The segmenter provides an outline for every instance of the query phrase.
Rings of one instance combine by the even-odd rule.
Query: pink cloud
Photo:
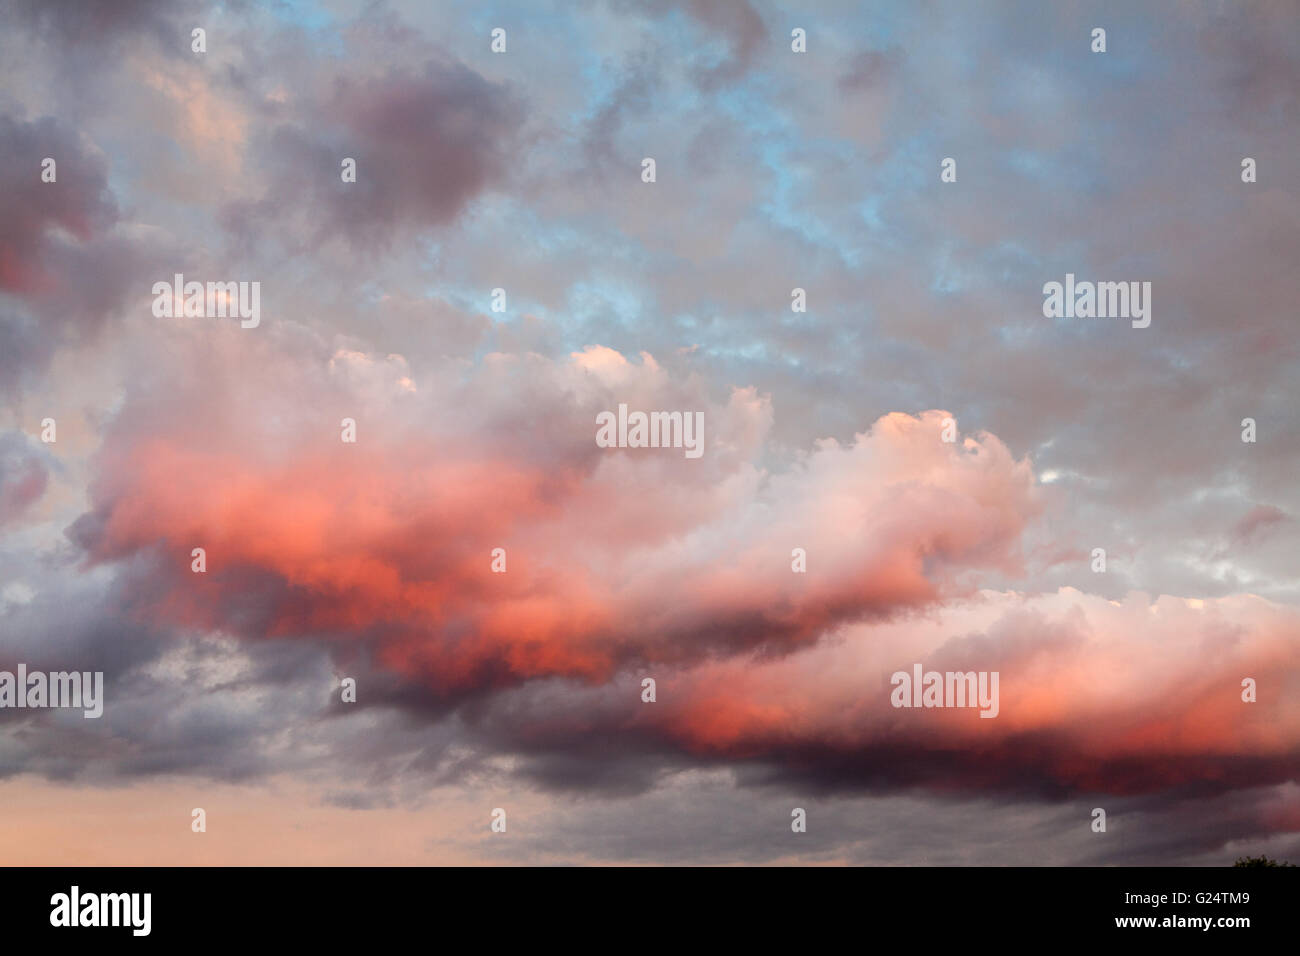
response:
[[[1018,567],[1018,537],[1035,509],[1032,470],[990,435],[951,445],[940,440],[943,412],[887,415],[846,445],[827,440],[777,472],[763,465],[772,408],[751,389],[734,389],[725,404],[710,400],[700,383],[673,383],[649,356],[636,365],[589,352],[557,364],[536,357],[494,356],[462,384],[418,380],[401,360],[338,352],[326,367],[260,372],[249,355],[244,376],[173,382],[165,413],[145,401],[129,408],[107,440],[93,491],[94,508],[75,531],[97,563],[155,551],[160,565],[148,612],[185,626],[229,629],[248,637],[316,637],[371,644],[383,664],[437,688],[464,688],[558,674],[599,682],[630,662],[688,662],[755,649],[778,654],[809,645],[841,625],[930,606],[970,592],[981,569]],[[640,408],[701,409],[707,422],[705,457],[690,461],[677,449],[599,449],[594,442],[596,413],[621,402]],[[209,571],[202,577],[189,571],[191,548],[206,548]],[[358,420],[359,442],[340,442],[341,417]],[[508,573],[490,571],[494,547],[507,549]],[[504,377],[527,402],[504,402],[498,389]],[[808,553],[809,574],[791,571],[794,548]]]

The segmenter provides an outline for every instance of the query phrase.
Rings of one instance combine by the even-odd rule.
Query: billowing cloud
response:
[[[550,675],[601,681],[632,662],[683,664],[748,650],[783,655],[847,623],[925,607],[967,591],[980,568],[1016,569],[1018,533],[1035,510],[1032,473],[992,436],[942,442],[943,413],[885,416],[846,445],[826,440],[773,474],[761,466],[773,409],[751,389],[738,388],[717,404],[694,383],[674,383],[648,355],[638,365],[607,349],[592,348],[556,365],[535,356],[496,355],[461,381],[414,377],[402,359],[339,351],[324,367],[269,365],[240,379],[152,383],[124,412],[102,458],[92,509],[72,532],[97,563],[152,552],[159,564],[151,613],[190,627],[226,629],[246,637],[329,637],[367,647],[388,666],[439,691],[475,689]],[[693,460],[681,449],[599,449],[595,442],[597,414],[618,407],[704,414],[704,455]],[[191,548],[205,547],[211,567],[205,576],[189,572]],[[795,548],[808,554],[816,573],[793,573]],[[340,422],[357,421],[357,444],[341,442]],[[507,574],[491,572],[495,547],[507,551]],[[163,391],[171,396],[162,415],[152,401]]]
[[[827,788],[887,789],[916,784],[942,791],[994,789],[1057,798],[1085,793],[1139,794],[1193,787],[1212,792],[1282,783],[1294,778],[1299,747],[1300,617],[1291,609],[1248,596],[1207,602],[1134,593],[1121,603],[1065,589],[1039,598],[988,592],[976,604],[951,608],[934,620],[856,631],[846,644],[818,649],[797,661],[716,664],[686,676],[674,693],[683,701],[670,721],[674,735],[699,752],[761,758]],[[914,664],[943,673],[999,672],[997,717],[980,719],[979,708],[915,709],[891,706],[891,674],[912,671]],[[1242,697],[1246,677],[1260,689],[1256,703]]]
[[[494,355],[453,382],[415,375],[401,358],[340,351],[322,365],[280,363],[238,381],[154,382],[126,407],[102,459],[91,510],[71,532],[97,564],[147,557],[153,570],[131,602],[139,614],[189,630],[219,630],[248,640],[311,640],[450,704],[474,699],[489,748],[535,754],[540,778],[584,777],[570,757],[597,712],[607,732],[687,761],[752,763],[820,787],[872,790],[912,786],[1059,795],[1104,790],[1123,796],[1194,785],[1216,789],[1281,783],[1295,771],[1300,617],[1252,596],[1199,602],[1134,594],[1119,603],[1069,589],[1038,599],[975,589],[983,570],[1017,571],[1021,536],[1037,512],[1034,474],[992,435],[942,442],[944,412],[885,415],[848,445],[826,440],[774,470],[763,467],[773,408],[743,387],[717,405],[692,382],[676,383],[647,355],[637,362],[597,346],[555,364],[533,356]],[[707,454],[695,462],[674,449],[597,449],[595,413],[622,402],[634,408],[704,409]],[[1001,695],[996,720],[969,711],[892,708],[888,675],[916,664],[938,671],[998,671]],[[558,709],[552,695],[491,696],[560,678],[592,688]],[[645,711],[635,691],[642,673],[659,675],[664,701]],[[1240,696],[1245,676],[1265,687],[1263,702],[1247,706]],[[338,423],[345,410],[358,422],[358,443],[342,443]],[[207,574],[190,572],[190,548],[207,550]],[[491,572],[492,548],[506,549],[507,573]],[[809,572],[792,571],[792,549],[805,549]],[[172,396],[160,415],[155,388]]]

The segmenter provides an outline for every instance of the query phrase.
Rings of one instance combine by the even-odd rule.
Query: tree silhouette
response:
[[[1262,855],[1258,857],[1242,857],[1237,859],[1233,866],[1238,867],[1294,867],[1295,865],[1288,862],[1280,862]]]

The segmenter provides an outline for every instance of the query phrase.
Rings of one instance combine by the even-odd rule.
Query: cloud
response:
[[[48,469],[39,456],[33,453],[23,438],[12,433],[0,433],[0,527],[20,518],[25,511],[43,495],[48,482]]]
[[[28,121],[0,115],[0,292],[12,297],[0,305],[0,342],[5,346],[0,361],[0,388],[13,389],[20,377],[36,374],[67,335],[95,334],[126,294],[126,276],[135,255],[125,242],[111,233],[119,214],[107,183],[107,164],[104,156],[77,134],[50,117]],[[43,160],[55,159],[56,182],[42,182]]]
[[[257,637],[316,637],[369,648],[385,666],[442,693],[506,686],[536,677],[565,676],[599,682],[631,663],[685,663],[753,649],[778,655],[811,643],[840,624],[927,606],[970,589],[969,574],[984,567],[1015,568],[1018,534],[1034,510],[1032,474],[990,435],[951,445],[940,440],[942,413],[886,416],[848,445],[825,441],[777,475],[760,468],[772,408],[751,389],[737,389],[719,405],[692,383],[674,383],[648,355],[637,365],[608,350],[592,349],[558,365],[534,356],[494,355],[462,383],[414,375],[400,358],[339,352],[323,367],[251,366],[272,356],[246,357],[242,380],[159,381],[141,389],[124,411],[101,457],[91,510],[71,530],[96,564],[150,554],[159,562],[146,603],[163,620]],[[623,402],[642,409],[704,411],[706,452],[697,462],[676,449],[601,450],[594,443],[596,415]],[[800,576],[789,568],[794,547],[806,548],[818,573]],[[191,575],[189,551],[204,546],[211,566],[206,576]],[[341,443],[338,423],[346,416],[358,421],[358,444]],[[507,548],[509,573],[490,572],[491,551]]]
[[[0,221],[4,222],[0,238],[0,290],[25,295],[51,294],[55,285],[56,273],[48,260],[64,248],[91,240],[102,233],[116,218],[116,209],[107,191],[105,158],[88,150],[75,134],[48,117],[31,123],[0,116],[0,204]],[[47,156],[57,162],[58,181],[42,183],[43,161]]]
[[[1232,535],[1238,543],[1249,544],[1255,537],[1267,535],[1278,525],[1290,520],[1290,516],[1280,509],[1269,505],[1263,505],[1253,508],[1233,526]]]
[[[102,49],[106,42],[139,33],[150,33],[164,40],[178,37],[163,14],[172,11],[177,5],[161,0],[118,0],[112,3],[80,3],[75,0],[17,0],[14,8],[17,20],[31,30],[35,35],[49,38],[61,45],[92,53]]]
[[[1189,788],[1212,792],[1282,783],[1294,777],[1300,722],[1295,693],[1300,684],[1300,614],[1251,596],[1205,602],[1132,594],[1123,603],[1065,590],[1035,598],[989,592],[980,605],[948,608],[935,620],[857,630],[844,645],[821,647],[788,662],[716,663],[685,676],[674,688],[668,723],[673,736],[695,752],[775,764],[781,777],[801,777],[828,789],[888,790],[917,785],[941,791],[994,790],[1051,799],[1087,793],[1146,794]],[[898,710],[889,704],[889,675],[916,663],[928,670],[1000,672],[1000,711],[995,719],[982,719],[971,709]],[[1243,677],[1252,677],[1269,690],[1255,705],[1241,699]],[[949,636],[955,628],[973,628],[982,617],[991,621],[962,636]]]
[[[223,214],[227,224],[237,231],[262,230],[279,223],[303,229],[311,246],[341,237],[354,247],[382,251],[403,235],[453,222],[476,196],[509,178],[514,142],[525,115],[521,100],[506,88],[490,82],[463,64],[447,59],[430,59],[420,72],[395,67],[381,75],[340,75],[319,91],[303,90],[296,98],[292,119],[271,126],[255,149],[260,166],[270,169],[268,188],[263,199],[233,201]],[[356,182],[346,184],[341,177],[343,158],[356,160]]]
[[[1070,589],[1036,598],[976,589],[981,573],[1018,569],[1021,537],[1038,512],[1033,472],[991,435],[941,442],[943,412],[885,415],[846,446],[827,439],[775,469],[761,467],[774,409],[749,388],[713,403],[695,381],[677,382],[648,355],[638,362],[596,346],[561,362],[499,354],[457,375],[414,373],[401,357],[340,351],[321,362],[263,351],[246,354],[241,380],[197,378],[141,382],[113,428],[92,487],[92,508],[69,531],[94,565],[144,561],[150,572],[134,579],[129,605],[152,621],[187,630],[225,632],[246,641],[308,641],[366,674],[372,701],[440,720],[465,707],[476,747],[521,756],[520,771],[548,786],[645,790],[661,765],[633,762],[654,753],[668,765],[751,765],[754,776],[837,790],[991,790],[1052,799],[1100,790],[1118,795],[1278,784],[1290,778],[1300,714],[1292,713],[1298,620],[1292,611],[1251,596],[1196,602],[1132,594],[1121,603]],[[708,452],[696,463],[672,450],[598,450],[593,441],[596,411],[625,402],[636,408],[704,408]],[[972,711],[898,711],[889,706],[888,674],[921,662],[927,669],[1001,672],[1000,716],[984,721]],[[589,738],[594,715],[629,760],[597,760]],[[647,712],[637,697],[640,673],[657,674],[663,701]],[[1239,698],[1244,675],[1270,687],[1265,701],[1251,707]],[[358,443],[341,443],[337,424],[345,415],[358,421]],[[489,555],[497,545],[508,551],[508,573],[492,574]],[[208,573],[190,573],[190,548],[207,549]],[[791,573],[791,548],[807,550],[809,573]]]

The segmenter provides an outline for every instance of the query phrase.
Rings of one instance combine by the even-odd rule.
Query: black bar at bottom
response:
[[[834,938],[879,939],[882,931],[915,935],[915,942],[1038,942],[1055,939],[1131,937],[1136,943],[1199,938],[1219,944],[1295,937],[1300,868],[615,868],[611,869],[449,868],[0,868],[0,908],[6,941],[37,937],[49,943],[114,939],[124,944],[241,942],[342,943],[428,938],[429,944],[464,947],[463,932],[484,943],[569,941],[614,948],[714,942],[731,947],[751,938],[767,947],[779,942],[829,944]]]

